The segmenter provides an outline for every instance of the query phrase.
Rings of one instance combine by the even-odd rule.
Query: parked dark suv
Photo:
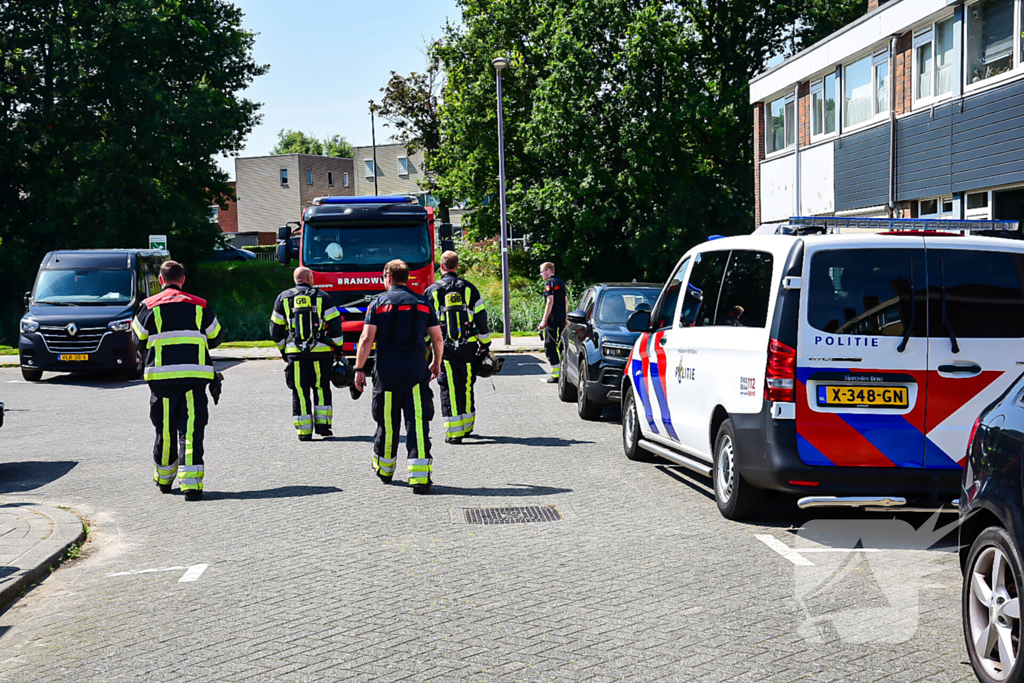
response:
[[[142,377],[143,360],[136,348],[130,328],[132,320],[144,299],[160,291],[159,267],[171,255],[165,250],[82,250],[49,252],[43,259],[32,291],[25,294],[27,310],[20,323],[19,352],[23,377],[28,381],[39,381],[44,371],[117,370],[130,379]]]
[[[628,357],[639,334],[626,329],[627,318],[637,310],[650,309],[660,293],[660,285],[644,283],[602,283],[591,286],[584,291],[577,310],[569,313],[566,327],[563,333],[562,363],[558,388],[559,398],[566,402],[576,401],[580,418],[587,420],[597,420],[605,404],[619,403],[622,377]]]
[[[1021,615],[1020,592],[1024,584],[1024,567],[1021,556],[1024,509],[1022,483],[1022,454],[1024,450],[1024,374],[1014,384],[982,412],[975,424],[969,441],[961,495],[960,556],[963,573],[962,610],[964,634],[971,663],[978,678],[985,683],[1000,681],[1021,681],[1024,677],[1024,666],[1020,658]]]

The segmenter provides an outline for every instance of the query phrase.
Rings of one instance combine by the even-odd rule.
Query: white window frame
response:
[[[409,177],[409,166],[408,157],[404,156],[397,157],[398,167],[398,175],[404,177]],[[403,161],[405,162],[403,166]]]
[[[912,71],[911,75],[912,87],[912,110],[929,107],[938,102],[951,99],[955,88],[951,88],[949,93],[937,94],[938,63],[937,58],[937,25],[948,20],[952,22],[951,30],[955,30],[956,25],[954,14],[949,14],[938,18],[929,24],[914,31],[912,46]],[[918,48],[930,42],[932,46],[932,94],[927,97],[920,97],[918,90],[918,76],[920,67],[918,60]],[[954,60],[953,69],[955,73],[958,65],[957,60],[963,60],[962,54],[958,56],[954,48],[953,55]]]
[[[343,172],[343,187],[349,187],[349,176],[348,172]]]
[[[1014,26],[1011,35],[1012,42],[1011,49],[1013,65],[1007,72],[983,79],[975,83],[971,83],[970,64],[969,56],[970,16],[971,8],[985,0],[976,0],[964,5],[964,17],[962,31],[962,46],[961,53],[964,93],[975,92],[1017,77],[1021,76],[1022,40],[1021,34],[1022,28],[1022,5],[1021,0],[1014,0],[1013,15]]]
[[[892,100],[893,74],[888,72],[887,79],[887,106],[882,110],[876,111],[877,100],[876,81],[879,66],[889,67],[889,48],[887,46],[862,53],[855,58],[843,63],[842,68],[842,89],[839,93],[842,103],[842,132],[844,133],[860,130],[876,124],[888,118],[890,108]],[[867,120],[854,124],[849,124],[847,118],[849,111],[846,101],[846,91],[847,69],[852,65],[866,59],[870,59],[870,98],[872,115]]]
[[[918,217],[924,219],[952,219],[955,208],[952,196],[948,195],[941,197],[936,197],[923,199],[918,201]],[[921,206],[928,201],[936,201],[936,211],[933,213],[924,213]],[[950,204],[950,210],[945,212],[942,205],[947,202]]]
[[[986,191],[964,192],[964,215],[966,219],[990,220],[993,202],[993,194],[991,190]],[[986,195],[986,206],[979,208],[969,209],[967,199],[969,195],[982,194]]]
[[[764,102],[765,112],[765,131],[766,159],[781,156],[792,151],[795,147],[799,132],[797,128],[798,118],[798,105],[793,89],[769,98]],[[768,140],[772,133],[771,122],[771,104],[779,100],[783,100],[783,128],[784,146],[780,149],[768,151]],[[785,112],[789,105],[793,105],[794,117],[794,139],[791,143],[786,142],[786,131],[789,122]]]
[[[364,169],[366,178],[374,178],[376,174],[375,164],[372,158],[370,159],[364,159]]]
[[[810,118],[809,124],[810,138],[813,143],[838,136],[841,128],[841,100],[842,96],[841,85],[841,79],[836,69],[823,74],[811,81],[810,92],[808,101]],[[830,133],[825,131],[824,120],[822,124],[822,133],[818,134],[814,133],[815,116],[814,95],[819,93],[824,104],[824,83],[829,76],[835,77],[835,118],[834,130]],[[823,116],[824,114],[824,105],[823,103]]]
[[[335,181],[334,176],[334,172],[332,171],[328,171],[327,174],[327,181],[328,187],[334,187]]]

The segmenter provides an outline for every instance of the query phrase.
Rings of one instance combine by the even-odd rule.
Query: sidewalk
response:
[[[28,503],[9,503],[0,505],[0,611],[19,596],[24,589],[45,577],[67,548],[85,538],[85,532],[81,521],[69,512],[47,506]]]

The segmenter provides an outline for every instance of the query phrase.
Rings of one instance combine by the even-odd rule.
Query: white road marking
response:
[[[204,571],[208,568],[208,564],[199,564],[189,567],[185,574],[179,579],[179,582],[193,582],[200,578]]]
[[[547,383],[547,377],[539,377],[538,380],[543,383]]]
[[[113,577],[142,574],[160,572],[174,571],[177,570],[189,569],[188,567],[182,566],[173,566],[173,567],[149,569],[138,570],[123,572],[113,573],[106,575],[109,577]]]
[[[802,555],[806,553],[824,553],[881,552],[881,549],[871,548],[827,548],[823,547],[815,548],[792,548],[777,538],[771,535],[764,534],[754,536],[782,557],[797,566],[815,566],[813,562]]]

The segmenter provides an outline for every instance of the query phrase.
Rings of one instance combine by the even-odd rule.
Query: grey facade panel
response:
[[[998,185],[1024,182],[1024,82],[1019,81],[964,99],[961,107],[954,108],[952,134],[952,190],[957,191],[969,191]]]
[[[952,174],[951,157],[952,123],[952,106],[948,104],[897,120],[896,147],[897,151],[896,180],[896,201],[949,194],[951,190]]]
[[[839,211],[850,210],[888,203],[890,125],[886,124],[841,138],[835,145],[835,209]]]

